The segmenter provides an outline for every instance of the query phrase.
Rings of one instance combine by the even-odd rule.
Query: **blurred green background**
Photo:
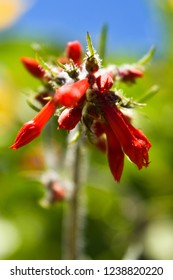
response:
[[[149,167],[140,171],[126,159],[122,180],[119,184],[115,183],[111,175],[105,156],[91,146],[87,149],[88,161],[89,165],[86,183],[83,189],[85,197],[85,202],[83,206],[85,214],[85,220],[83,225],[84,253],[80,258],[93,259],[173,259],[173,118],[172,106],[173,102],[173,76],[172,72],[173,56],[173,0],[160,1],[161,5],[156,5],[155,10],[161,17],[164,24],[164,50],[155,56],[148,68],[143,79],[139,81],[133,87],[123,87],[127,96],[132,96],[137,99],[145,93],[153,85],[159,85],[160,89],[157,95],[150,99],[146,107],[137,110],[136,125],[144,131],[152,143],[150,154],[151,163]],[[46,207],[43,202],[46,191],[43,176],[52,166],[47,164],[45,152],[44,134],[29,145],[15,152],[9,149],[14,140],[16,133],[23,123],[36,114],[26,103],[26,93],[29,89],[36,90],[40,83],[28,74],[22,66],[19,60],[22,55],[34,57],[35,54],[31,46],[33,42],[31,37],[26,36],[17,39],[13,36],[4,37],[6,25],[3,25],[3,37],[0,42],[0,174],[0,259],[63,259],[62,245],[64,237],[64,224],[63,220],[67,201],[59,201]],[[62,167],[65,133],[57,131],[56,118],[51,122],[54,139],[52,145],[58,160],[55,170],[58,174]],[[137,53],[134,48],[134,53],[115,53],[107,56],[107,60],[113,63],[135,62],[142,54]],[[63,44],[48,43],[46,39],[38,42],[43,43],[45,52],[57,56],[63,52]]]

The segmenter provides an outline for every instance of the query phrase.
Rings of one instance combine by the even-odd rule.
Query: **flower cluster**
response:
[[[134,108],[134,104],[128,99],[123,96],[117,88],[117,84],[121,82],[126,83],[134,83],[136,79],[143,76],[143,68],[138,65],[124,65],[119,67],[115,65],[110,65],[105,68],[101,66],[101,61],[92,44],[89,34],[87,34],[88,48],[84,58],[81,44],[77,41],[69,42],[66,48],[65,56],[59,58],[57,63],[53,65],[46,63],[41,59],[36,60],[28,57],[22,57],[21,60],[28,71],[43,82],[45,90],[37,95],[36,99],[40,101],[43,106],[39,113],[30,121],[24,124],[18,133],[14,143],[10,148],[15,150],[27,144],[37,137],[48,120],[57,112],[58,118],[58,128],[69,131],[75,128],[79,122],[84,128],[85,133],[89,140],[101,150],[107,154],[110,169],[116,181],[120,181],[124,165],[124,155],[126,154],[131,161],[140,169],[149,165],[149,157],[148,152],[151,146],[150,142],[144,134],[133,126],[127,110]]]

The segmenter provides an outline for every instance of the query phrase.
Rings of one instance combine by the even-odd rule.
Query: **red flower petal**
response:
[[[117,182],[119,182],[121,177],[124,165],[124,154],[122,150],[121,146],[118,139],[112,130],[108,125],[106,128],[107,142],[107,146],[108,160],[111,172]]]
[[[57,107],[55,102],[52,98],[40,111],[33,119],[36,124],[37,122],[37,124],[40,128],[41,130],[42,128],[48,121],[54,113],[56,109],[56,107]]]
[[[96,82],[99,90],[101,93],[108,91],[112,86],[113,85],[113,81],[112,74],[108,72],[108,73],[106,72],[102,74],[101,74],[96,78]]]
[[[54,97],[54,100],[57,105],[63,105],[61,106],[71,107],[76,106],[82,97],[85,93],[89,86],[88,79],[86,78],[82,80],[81,80],[69,85],[64,85],[57,90]]]

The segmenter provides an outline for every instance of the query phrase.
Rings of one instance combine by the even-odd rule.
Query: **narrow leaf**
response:
[[[102,60],[102,64],[104,65],[105,57],[106,49],[107,33],[108,29],[107,25],[103,25],[100,36],[98,50],[99,56],[100,56]]]
[[[153,85],[146,93],[145,95],[138,100],[138,102],[143,103],[144,103],[154,96],[156,95],[159,90],[159,86],[157,85]]]
[[[87,32],[87,36],[86,37],[87,41],[88,49],[90,53],[90,56],[94,56],[95,52],[95,51],[92,44],[91,38],[89,32]]]
[[[144,65],[151,61],[152,58],[156,50],[156,48],[154,47],[152,47],[147,54],[142,57],[137,63],[137,64],[142,65]]]
[[[38,107],[33,104],[33,102],[28,99],[26,101],[30,108],[32,108],[34,111],[39,112],[40,110]]]

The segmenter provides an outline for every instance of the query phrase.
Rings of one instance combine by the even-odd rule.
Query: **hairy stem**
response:
[[[74,171],[73,178],[74,186],[71,198],[69,202],[69,212],[70,216],[69,223],[69,259],[78,259],[78,250],[77,246],[78,238],[79,218],[78,220],[79,210],[79,202],[80,180],[79,176],[80,172],[80,156],[81,158],[80,150],[80,146],[78,145],[77,144],[75,154]]]
[[[82,182],[81,173],[84,169],[81,163],[82,153],[81,149],[82,149],[81,145],[82,139],[79,139],[76,143],[70,144],[70,149],[67,154],[68,165],[71,165],[67,168],[72,172],[71,176],[72,178],[73,186],[66,211],[64,234],[64,238],[65,238],[63,246],[63,251],[65,259],[73,260],[80,259],[83,240],[82,236],[83,218],[83,214],[82,216],[84,206],[81,202],[81,188]],[[83,173],[82,176],[83,178]]]

